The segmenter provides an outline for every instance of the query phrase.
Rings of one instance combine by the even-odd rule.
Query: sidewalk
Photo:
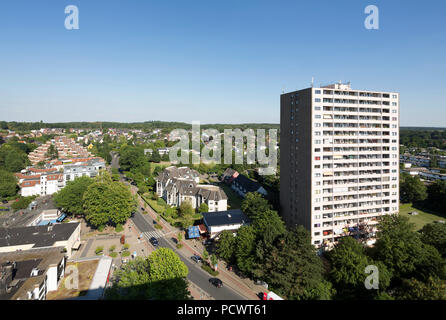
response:
[[[258,293],[267,291],[264,287],[257,285],[251,280],[247,278],[246,279],[242,279],[233,272],[227,270],[227,264],[223,261],[219,260],[218,265],[219,278],[227,285],[250,300],[259,300]],[[184,244],[182,249],[175,249],[186,255],[197,254],[201,256],[204,250],[204,246],[198,241],[194,242],[194,247],[191,246],[190,242],[195,240],[184,240],[180,243]],[[177,228],[171,226],[161,218],[159,224],[162,226],[165,233],[172,233],[176,235],[183,231]],[[155,220],[159,216],[147,203],[147,207],[145,210],[149,216]],[[146,202],[138,195],[138,202],[142,208]],[[136,193],[136,192],[132,187],[132,192]]]

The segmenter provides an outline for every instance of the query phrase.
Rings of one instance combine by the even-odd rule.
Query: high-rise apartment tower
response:
[[[351,85],[338,83],[318,88],[309,88],[281,95],[280,170],[280,199],[282,216],[288,226],[303,225],[311,232],[312,243],[318,247],[323,246],[330,248],[340,237],[350,235],[363,238],[370,243],[373,239],[376,228],[377,218],[382,215],[399,213],[399,94],[394,92],[381,92],[351,89]]]

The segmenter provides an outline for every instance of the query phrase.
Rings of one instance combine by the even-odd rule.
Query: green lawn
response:
[[[418,230],[422,228],[425,224],[431,223],[435,221],[442,220],[446,220],[446,217],[435,213],[425,209],[421,210],[417,208],[412,207],[412,204],[401,204],[399,213],[403,216],[405,216],[409,217],[410,221],[416,225],[416,229]],[[409,213],[414,211],[418,212],[418,215],[409,215]]]
[[[162,161],[159,163],[150,162],[151,168],[152,175],[156,167],[167,167],[171,165],[171,163],[167,161]]]
[[[227,185],[224,183],[219,183],[218,186],[220,186],[224,191],[228,198],[228,210],[231,209],[239,209],[241,208],[241,204],[243,200],[240,196]]]

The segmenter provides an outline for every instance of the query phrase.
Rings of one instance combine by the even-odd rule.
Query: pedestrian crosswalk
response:
[[[149,240],[153,237],[157,239],[162,237],[165,235],[160,231],[155,230],[153,231],[143,232],[143,236],[148,240]]]

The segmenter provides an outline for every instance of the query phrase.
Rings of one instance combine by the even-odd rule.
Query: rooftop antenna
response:
[[[314,85],[314,77],[312,77],[311,86],[313,89]]]
[[[285,92],[285,87],[283,87],[282,90],[282,94],[286,93]]]

